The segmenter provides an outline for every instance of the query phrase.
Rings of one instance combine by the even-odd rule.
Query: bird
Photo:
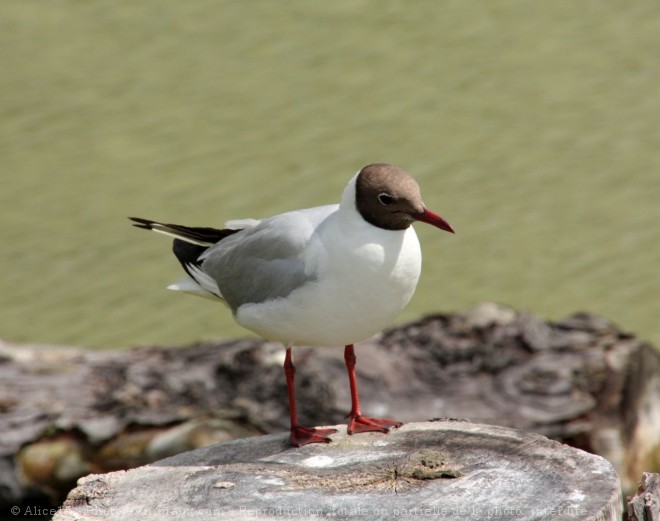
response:
[[[449,222],[425,207],[418,184],[408,172],[391,164],[375,163],[361,168],[347,183],[337,204],[290,211],[261,220],[247,219],[228,221],[223,228],[180,226],[129,216],[134,226],[173,237],[173,252],[187,275],[167,288],[217,300],[228,306],[238,324],[264,338],[282,343],[285,348],[284,369],[289,405],[290,443],[297,447],[313,443],[329,443],[336,429],[302,426],[297,413],[292,349],[297,346],[343,346],[351,397],[351,409],[348,415],[347,433],[378,432],[387,433],[403,424],[391,418],[371,418],[362,413],[357,386],[355,344],[371,337],[391,324],[412,297],[421,273],[421,247],[412,223],[422,222],[451,233],[456,233]]]

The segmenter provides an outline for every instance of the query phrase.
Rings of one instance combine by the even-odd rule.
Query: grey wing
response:
[[[316,273],[306,271],[304,254],[311,238],[318,225],[337,209],[337,205],[326,206],[290,212],[260,221],[256,226],[244,230],[226,238],[216,245],[208,249],[201,258],[202,262],[201,269],[216,282],[223,298],[234,312],[242,305],[248,303],[257,303],[280,297],[285,297],[303,284],[316,278]]]

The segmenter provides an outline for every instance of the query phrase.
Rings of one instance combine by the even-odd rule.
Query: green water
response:
[[[111,348],[145,343],[178,344],[201,339],[245,335],[222,306],[163,290],[181,274],[165,238],[130,228],[125,216],[134,215],[193,225],[219,225],[229,218],[262,217],[289,209],[336,202],[346,182],[363,164],[389,161],[409,170],[420,182],[427,205],[455,225],[456,236],[418,225],[425,258],[421,284],[401,322],[433,311],[462,309],[480,301],[498,301],[554,319],[582,309],[598,312],[660,345],[660,239],[660,8],[657,2],[498,1],[223,1],[98,2],[5,0],[0,9],[0,209],[2,220],[0,339]]]

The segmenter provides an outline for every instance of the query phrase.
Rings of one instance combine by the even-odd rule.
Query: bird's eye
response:
[[[378,195],[378,199],[380,203],[384,205],[388,205],[394,202],[394,198],[388,194],[386,193],[382,193]]]

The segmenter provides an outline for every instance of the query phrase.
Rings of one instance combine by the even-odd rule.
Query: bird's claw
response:
[[[293,446],[300,447],[308,444],[317,443],[330,443],[331,439],[328,436],[337,432],[337,429],[328,429],[312,428],[299,426],[291,429],[290,437],[290,441]]]
[[[348,435],[365,432],[377,432],[388,433],[393,428],[397,428],[404,424],[401,422],[387,418],[371,418],[360,415],[358,416],[352,416],[351,415],[347,430]]]

